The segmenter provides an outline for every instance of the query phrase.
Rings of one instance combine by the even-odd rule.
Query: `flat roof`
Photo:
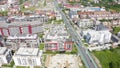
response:
[[[28,56],[37,56],[39,53],[39,48],[21,48],[23,47],[19,48],[15,55],[19,55]]]
[[[20,35],[8,36],[7,40],[8,39],[36,39],[37,38],[37,34],[24,34]]]
[[[69,36],[65,27],[63,26],[65,25],[57,25],[53,27],[46,36],[46,39],[57,39],[60,38],[58,39],[67,38]]]
[[[9,19],[13,19],[14,20],[10,22],[12,23],[7,23],[7,18],[5,17],[0,17],[0,25],[1,23],[0,27],[7,27],[14,26],[18,26],[31,25],[39,25],[44,23],[40,20],[43,19],[47,19],[47,16],[42,16],[34,17],[36,16],[32,17],[26,17],[22,16],[24,17],[14,17]]]
[[[5,47],[0,47],[0,54],[2,55],[6,52],[7,48]]]

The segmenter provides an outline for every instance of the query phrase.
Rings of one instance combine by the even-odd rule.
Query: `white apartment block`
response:
[[[5,47],[0,47],[0,68],[2,64],[7,64],[11,61],[12,55],[11,50],[10,50]]]
[[[39,48],[19,48],[19,50],[14,54],[13,59],[15,63],[16,66],[41,66],[42,62],[41,59],[42,61],[42,50],[39,50]]]
[[[8,36],[6,43],[6,46],[11,48],[12,50],[16,50],[20,47],[26,47],[33,48],[37,48],[39,45],[39,38],[37,34],[26,34],[24,35],[20,35]]]
[[[96,31],[95,30],[89,30],[83,34],[85,34],[84,37],[85,39],[89,44],[105,44],[105,43],[109,43],[111,41],[111,36],[113,35],[108,30]],[[85,33],[86,33],[86,34]]]
[[[81,20],[77,22],[77,25],[81,28],[86,28],[93,27],[94,23],[95,24],[93,20],[89,19],[81,19]]]

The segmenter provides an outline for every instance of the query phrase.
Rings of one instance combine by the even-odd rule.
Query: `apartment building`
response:
[[[6,42],[6,47],[7,47],[13,50],[17,50],[19,47],[23,47],[27,48],[25,47],[34,48],[38,48],[39,44],[39,38],[37,34],[25,34],[21,35],[17,34],[19,35],[9,36],[8,36],[6,41],[5,44]]]
[[[43,31],[43,23],[46,22],[47,22],[48,18],[49,17],[38,15],[33,15],[29,16],[15,16],[7,18],[2,17],[5,19],[1,19],[0,24],[1,22],[0,29],[0,34],[3,36],[8,36],[18,34],[33,34],[42,33]]]
[[[11,61],[12,55],[11,50],[6,48],[7,47],[0,47],[0,68],[2,64],[7,64]]]
[[[83,35],[85,39],[87,42],[87,43],[92,44],[99,44],[97,45],[101,44],[99,45],[104,44],[106,44],[111,42],[112,33],[109,32],[109,29],[101,24],[97,25],[96,25],[93,31],[93,28],[91,31],[91,29],[84,31],[83,30]]]
[[[78,21],[77,20],[77,25],[81,28],[87,28],[92,27],[96,24],[95,23],[93,20],[89,19],[82,19]]]
[[[45,50],[58,51],[71,51],[72,49],[72,47],[73,43],[69,37],[69,35],[66,30],[64,26],[62,25],[58,26],[60,25],[57,25],[55,26],[46,34],[45,39],[45,47],[44,45]]]
[[[75,18],[79,18],[79,15],[78,17],[77,11],[70,10],[68,15],[70,15],[68,16],[72,19]]]
[[[16,66],[33,66],[31,67],[36,66],[41,66],[42,62],[42,51],[41,51],[37,48],[19,48],[18,51],[16,51],[13,57],[13,59],[15,63]]]
[[[81,12],[82,11],[78,12],[80,11],[77,12],[80,18],[88,18],[101,20],[102,19],[113,19],[120,18],[120,13],[116,12],[112,12],[104,11],[95,11],[93,12],[94,11]]]

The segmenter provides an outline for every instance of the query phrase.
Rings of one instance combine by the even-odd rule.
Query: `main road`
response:
[[[64,21],[65,25],[66,26],[68,31],[72,37],[74,41],[77,45],[76,46],[78,50],[78,54],[80,55],[82,60],[85,65],[86,68],[98,68],[96,63],[94,61],[91,55],[88,50],[89,49],[86,49],[81,41],[81,38],[77,33],[73,27],[70,23],[72,23],[72,21],[68,18],[67,17],[65,14],[66,13],[63,13],[62,9],[58,6],[58,2],[55,0],[54,3],[55,6],[57,10],[61,13],[63,21]]]

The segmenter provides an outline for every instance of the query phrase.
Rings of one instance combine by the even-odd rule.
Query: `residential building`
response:
[[[69,17],[73,19],[74,18],[79,18],[77,12],[78,11],[74,11],[70,10],[68,16],[69,14]]]
[[[81,20],[77,21],[77,25],[81,28],[87,28],[92,27],[96,24],[95,23],[92,19],[79,19]]]
[[[94,0],[94,3],[98,3],[102,0]]]
[[[2,64],[7,64],[11,61],[12,55],[11,50],[6,48],[7,47],[0,47],[0,68]]]
[[[101,11],[106,11],[105,8],[95,7],[85,7],[84,10],[85,12],[92,11],[90,12]]]
[[[88,29],[90,30],[84,31],[83,31],[82,35],[83,35],[87,43],[91,44],[95,44],[100,45],[98,44],[102,45],[100,44],[106,44],[111,42],[112,33],[109,32],[109,29],[101,24],[97,25],[96,25],[94,29],[95,30]]]
[[[120,26],[120,19],[116,20],[112,20],[109,24],[112,26]]]
[[[119,12],[115,12],[101,11],[96,11],[92,12],[94,11],[90,11],[84,12],[79,11],[77,12],[80,18],[88,18],[101,20],[102,19],[117,19],[118,18],[119,20],[120,17],[120,13]]]
[[[19,35],[9,36],[8,36],[6,41],[5,44],[6,42],[6,47],[7,47],[13,50],[17,50],[19,47],[23,47],[27,48],[25,47],[32,48],[38,48],[39,44],[39,38],[37,34],[25,34],[21,35],[17,34]]]
[[[52,28],[51,29],[46,35],[45,38],[45,47],[44,45],[45,50],[58,51],[71,51],[72,49],[73,42],[70,40],[69,35],[66,30],[64,26],[62,25],[57,25]]]
[[[90,30],[89,33],[88,31],[86,36],[85,34],[85,40],[90,44],[102,44],[109,43],[111,41],[111,37],[112,35],[109,31],[105,30],[106,31],[100,31]]]
[[[46,22],[47,22],[48,18],[47,16],[35,15],[31,15],[29,16],[15,16],[7,18],[2,19],[2,21],[0,21],[1,25],[0,26],[0,34],[3,36],[8,36],[18,34],[36,34],[44,32],[43,31],[43,23]]]
[[[62,15],[58,12],[56,12],[56,20],[62,20]]]
[[[66,4],[67,3],[63,4],[63,7],[67,9],[78,9],[82,6],[79,5],[76,5]]]
[[[0,0],[0,11],[6,11],[8,8],[7,0]]]
[[[42,62],[42,51],[38,49],[40,48],[19,48],[18,51],[16,51],[13,57],[13,59],[15,63],[16,66],[32,66],[30,67],[37,66],[41,66]]]

